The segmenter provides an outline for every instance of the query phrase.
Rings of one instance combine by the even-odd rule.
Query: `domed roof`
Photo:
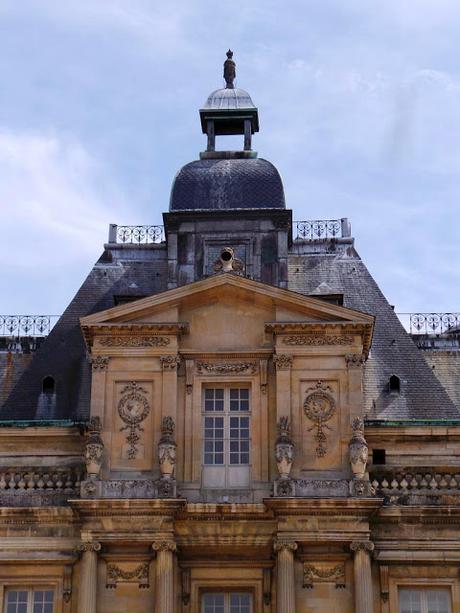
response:
[[[191,210],[271,209],[285,209],[284,191],[280,175],[274,165],[264,159],[256,158],[249,159],[204,159],[192,162],[184,166],[177,174],[173,183],[170,201],[170,211]]]
[[[236,88],[224,88],[213,91],[209,96],[202,110],[225,110],[248,109],[256,109],[249,94],[249,93],[242,89]]]

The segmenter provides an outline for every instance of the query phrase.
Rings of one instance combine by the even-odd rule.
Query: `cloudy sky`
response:
[[[198,110],[211,90],[222,86],[222,65],[228,46],[235,50],[237,85],[248,90],[259,109],[262,129],[253,143],[259,154],[277,164],[284,181],[288,205],[297,219],[350,217],[357,248],[389,300],[400,311],[460,311],[459,220],[460,186],[460,3],[456,0],[235,0],[231,2],[154,0],[0,0],[0,313],[61,313],[100,254],[110,223],[161,223],[161,212],[167,209],[171,182],[181,165],[196,158],[206,144],[199,128]]]

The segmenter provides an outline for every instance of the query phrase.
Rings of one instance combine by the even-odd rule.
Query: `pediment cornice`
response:
[[[189,330],[189,324],[186,322],[138,322],[134,323],[130,322],[118,322],[116,323],[98,323],[82,325],[82,329],[85,340],[88,346],[91,347],[96,336],[101,338],[103,345],[105,340],[109,339],[129,337],[130,338],[156,337],[167,336],[179,336],[183,334],[187,334]]]

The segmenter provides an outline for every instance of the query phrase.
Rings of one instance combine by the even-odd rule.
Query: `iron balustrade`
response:
[[[453,333],[456,332],[460,333],[460,312],[420,312],[416,313],[398,313],[398,316],[405,327],[409,329],[409,333],[415,335],[427,335]]]
[[[109,232],[109,243],[136,244],[152,244],[164,242],[165,240],[164,225],[136,225],[132,226],[128,225],[121,225],[111,224]]]
[[[294,239],[307,240],[319,240],[351,237],[351,229],[350,224],[347,218],[341,218],[343,219],[323,220],[310,220],[294,221]]]
[[[0,336],[4,336],[20,338],[29,337],[44,337],[48,335],[59,317],[58,315],[0,315]]]

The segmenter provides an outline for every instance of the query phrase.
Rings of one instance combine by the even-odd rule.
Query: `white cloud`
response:
[[[40,266],[50,262],[57,253],[64,258],[72,257],[76,260],[93,255],[105,239],[107,219],[123,208],[123,198],[117,193],[105,171],[78,142],[55,135],[48,135],[17,133],[0,129],[0,205],[2,209],[2,234],[10,239],[0,241],[0,257],[3,267],[23,266],[29,264]]]

